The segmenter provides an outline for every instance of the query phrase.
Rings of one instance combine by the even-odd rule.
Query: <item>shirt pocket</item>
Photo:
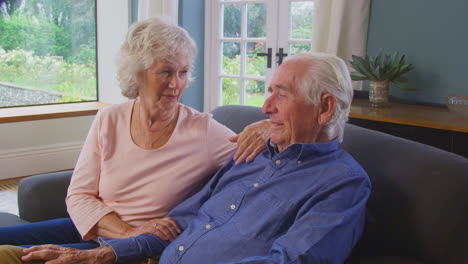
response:
[[[247,195],[243,201],[235,220],[235,226],[239,233],[248,238],[267,241],[276,238],[287,231],[289,227],[294,220],[290,214],[291,209],[292,207],[289,201],[284,201],[270,193],[264,191],[260,191],[252,195]]]

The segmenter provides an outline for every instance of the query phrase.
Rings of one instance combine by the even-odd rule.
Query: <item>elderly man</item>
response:
[[[348,70],[344,62],[334,55],[303,53],[290,56],[279,68],[268,89],[271,95],[264,104],[262,111],[269,115],[272,127],[268,147],[251,163],[236,164],[231,158],[201,191],[178,206],[169,214],[184,231],[171,243],[149,233],[126,239],[99,239],[103,247],[83,252],[51,246],[45,246],[24,250],[27,254],[22,260],[43,259],[82,260],[86,263],[91,263],[93,258],[102,258],[96,263],[124,262],[152,257],[161,254],[160,263],[343,263],[360,237],[363,230],[366,203],[370,193],[370,183],[366,174],[353,158],[339,147],[352,98],[352,88]]]

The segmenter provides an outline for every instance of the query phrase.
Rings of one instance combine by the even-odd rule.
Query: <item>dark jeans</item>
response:
[[[0,227],[0,245],[14,245],[24,247],[29,247],[37,245],[50,244],[54,244],[65,247],[81,249],[90,249],[99,247],[98,243],[94,241],[84,241],[70,218],[64,218],[58,219],[27,224],[4,227]]]

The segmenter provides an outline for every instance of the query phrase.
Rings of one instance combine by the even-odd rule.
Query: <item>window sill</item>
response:
[[[87,116],[96,114],[98,110],[103,108],[110,104],[99,102],[87,102],[83,103],[76,103],[53,105],[32,106],[20,107],[16,107],[0,109],[0,123],[8,123],[28,121],[51,119],[72,117]]]

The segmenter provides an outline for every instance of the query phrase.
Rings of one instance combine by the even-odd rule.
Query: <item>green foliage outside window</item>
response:
[[[7,0],[0,3],[0,81],[25,86],[47,89],[64,94],[58,102],[97,100],[96,50],[95,0]]]

